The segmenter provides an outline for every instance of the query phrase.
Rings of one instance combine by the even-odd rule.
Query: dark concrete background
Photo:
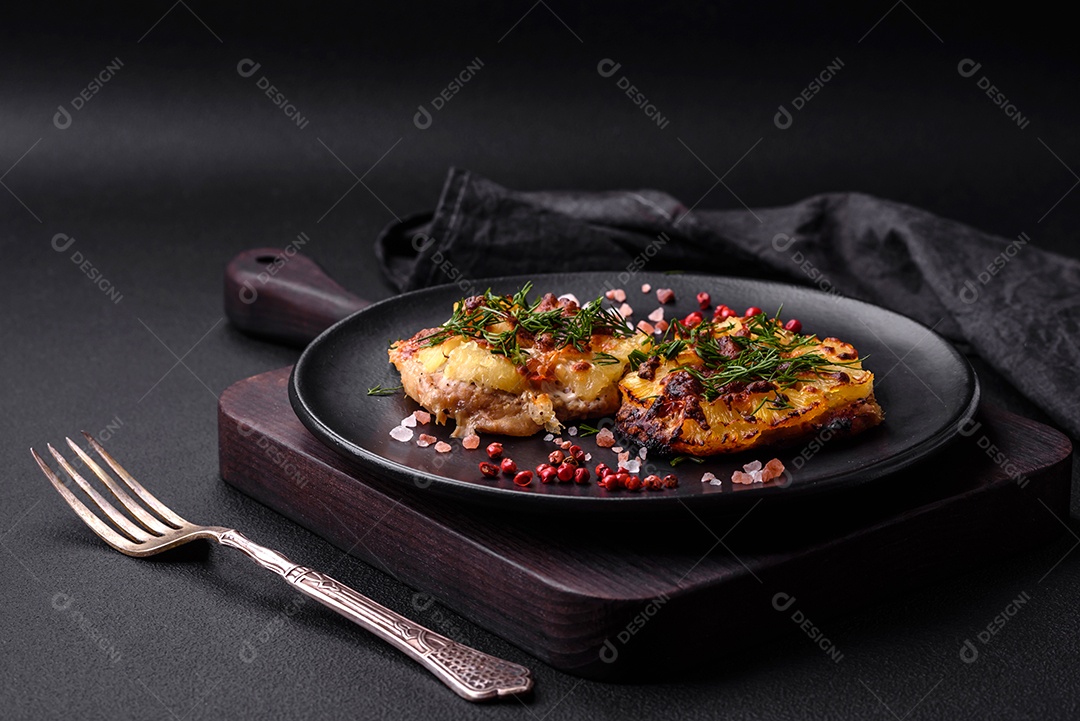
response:
[[[835,665],[800,635],[769,643],[681,682],[627,687],[583,682],[536,664],[537,691],[530,703],[475,707],[461,702],[398,654],[309,603],[291,614],[293,595],[274,578],[225,550],[144,562],[125,558],[95,539],[49,489],[26,451],[84,429],[101,434],[127,467],[190,519],[231,526],[473,645],[524,663],[530,658],[449,612],[416,612],[406,588],[226,487],[217,476],[215,396],[238,379],[293,362],[296,352],[243,337],[222,320],[221,275],[226,260],[245,247],[287,244],[303,231],[311,239],[304,249],[350,289],[375,300],[391,293],[373,264],[372,237],[388,220],[434,206],[447,167],[458,164],[515,188],[659,188],[700,207],[769,207],[821,192],[856,190],[913,204],[1009,238],[1027,232],[1034,245],[1075,256],[1079,220],[1076,58],[1063,14],[977,5],[958,18],[913,3],[825,4],[785,11],[719,6],[675,10],[655,6],[543,3],[426,5],[402,2],[371,8],[231,6],[167,1],[129,8],[3,9],[0,86],[0,248],[3,252],[3,482],[0,486],[0,700],[6,717],[338,718],[343,716],[514,717],[1068,717],[1077,715],[1080,561],[1070,529],[1058,544],[1018,558],[974,564],[971,574],[830,623],[829,636],[846,656]],[[959,661],[959,648],[1023,592],[1032,598],[969,666]],[[837,57],[844,66],[783,130],[772,118]],[[421,131],[412,118],[476,58],[483,66]],[[988,399],[1038,417],[1038,412],[980,365]],[[616,85],[626,75],[669,122],[661,130]],[[308,121],[299,129],[256,85],[265,75]],[[985,75],[1029,120],[1022,129],[978,88]],[[120,69],[77,111],[71,101],[117,58]],[[70,260],[76,251],[116,290],[112,300]],[[239,652],[262,632],[269,640],[249,664]],[[596,64],[607,57],[622,64],[614,78],[601,77]],[[957,71],[968,57],[982,66],[970,79]],[[261,64],[248,79],[236,71],[244,58]],[[60,105],[70,109],[70,127],[53,124]],[[61,253],[52,241],[60,233],[76,240]]]

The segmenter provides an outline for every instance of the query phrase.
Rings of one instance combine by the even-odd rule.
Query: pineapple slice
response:
[[[873,373],[863,369],[855,348],[834,338],[819,341],[816,337],[798,336],[751,322],[745,330],[743,321],[709,328],[710,336],[698,336],[711,341],[736,332],[743,342],[712,345],[730,354],[706,364],[691,341],[669,361],[657,357],[643,364],[619,383],[624,400],[615,420],[622,431],[658,452],[704,456],[735,452],[796,440],[828,429],[831,437],[850,435],[879,424],[884,416],[873,395]],[[771,344],[774,349],[786,349],[765,366],[761,377],[745,374],[737,382],[722,383],[747,365],[752,355]],[[785,361],[800,370],[794,375],[782,366]],[[763,356],[754,355],[752,360],[761,364]],[[761,331],[767,335],[760,338],[753,331]]]

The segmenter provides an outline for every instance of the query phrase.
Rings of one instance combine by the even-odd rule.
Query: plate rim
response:
[[[903,469],[934,453],[954,440],[963,425],[977,413],[981,396],[979,377],[970,362],[949,340],[921,322],[898,311],[858,299],[792,283],[737,276],[679,273],[682,278],[699,278],[709,282],[735,281],[795,290],[827,298],[835,298],[903,318],[940,341],[964,371],[967,393],[957,412],[946,422],[941,431],[901,453],[800,486],[747,488],[731,494],[712,493],[685,497],[663,494],[613,494],[581,496],[530,493],[524,490],[471,483],[414,468],[384,457],[345,438],[324,423],[309,405],[299,387],[304,366],[338,330],[359,316],[378,312],[381,307],[411,297],[441,292],[460,287],[458,283],[447,283],[393,295],[352,313],[327,328],[306,346],[290,372],[288,390],[290,403],[299,420],[320,442],[349,459],[373,466],[396,483],[404,483],[464,500],[502,504],[511,503],[527,508],[596,511],[645,507],[651,509],[680,504],[697,506],[716,505],[736,508],[739,503],[772,497],[783,500],[820,495],[870,483]],[[606,273],[602,271],[569,271],[561,273],[500,276],[469,281],[475,287],[506,283],[531,281],[536,288],[542,280]]]

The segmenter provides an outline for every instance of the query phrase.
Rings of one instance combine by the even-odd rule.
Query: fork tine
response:
[[[68,445],[95,474],[116,498],[122,507],[132,514],[141,525],[149,531],[158,535],[162,535],[174,529],[167,526],[147,511],[136,501],[80,447],[69,438],[66,438]]]
[[[150,539],[148,534],[133,523],[119,511],[79,474],[68,462],[51,444],[46,444],[49,450],[68,476],[72,478],[106,516],[128,536],[136,542],[144,542]]]
[[[121,477],[131,490],[163,519],[177,528],[188,524],[187,522],[162,503],[131,476],[89,433],[82,431],[82,433],[97,453],[101,456],[117,475]]]
[[[42,471],[62,497],[76,513],[94,532],[99,537],[115,549],[125,553],[133,552],[138,550],[138,545],[123,537],[102,521],[79,500],[59,479],[53,470],[49,467],[35,450],[31,448],[31,452]]]

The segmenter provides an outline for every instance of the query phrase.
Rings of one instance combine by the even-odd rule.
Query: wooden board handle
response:
[[[225,272],[224,302],[226,315],[232,324],[246,333],[277,342],[302,347],[331,325],[370,304],[340,286],[314,261],[292,249],[260,248],[241,252],[230,261]]]

